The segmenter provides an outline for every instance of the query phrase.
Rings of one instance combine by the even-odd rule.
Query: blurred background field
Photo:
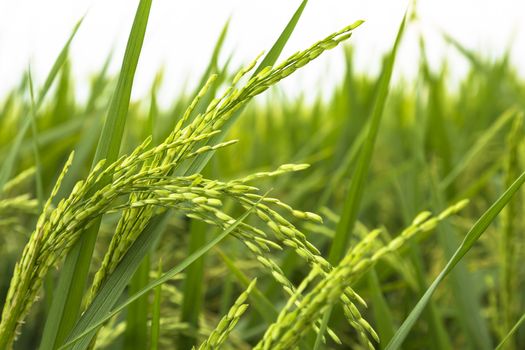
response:
[[[370,305],[363,313],[378,332],[384,347],[478,218],[523,171],[525,151],[523,117],[525,105],[525,81],[515,57],[521,52],[509,36],[500,41],[507,43],[494,54],[466,42],[450,28],[426,37],[418,31],[428,9],[422,2],[422,10],[410,21],[394,68],[395,78],[390,88],[351,245],[373,228],[384,228],[380,240],[389,241],[407,226],[418,213],[426,209],[436,213],[461,199],[470,199],[470,203],[459,215],[439,225],[435,231],[413,240],[397,253],[388,256],[354,284],[355,289]],[[306,224],[302,229],[323,255],[327,256],[367,131],[380,79],[380,70],[382,53],[392,46],[405,4],[393,4],[389,15],[393,28],[384,27],[385,45],[369,52],[361,37],[367,35],[367,23],[358,28],[347,43],[284,84],[273,88],[249,104],[226,137],[240,142],[217,152],[203,172],[212,178],[227,180],[255,172],[273,169],[284,163],[311,163],[306,171],[260,181],[257,186],[295,208],[321,214],[325,224]],[[520,190],[437,292],[403,345],[404,349],[493,349],[507,334],[525,312],[525,247],[524,190]],[[42,172],[41,193],[48,196],[70,151],[76,149],[76,158],[58,197],[67,195],[76,181],[87,176],[111,95],[116,83],[114,61],[120,62],[119,43],[114,52],[73,50],[38,111],[34,127],[24,135],[11,176],[39,166]],[[227,14],[213,30],[214,41],[194,39],[196,68],[172,68],[167,60],[164,70],[150,55],[148,45],[156,45],[154,33],[161,20],[151,17],[152,33],[148,33],[139,66],[144,72],[135,83],[137,90],[129,110],[121,154],[128,153],[151,134],[155,145],[169,134],[209,72],[220,74],[211,92],[222,91],[241,65],[270,45],[255,40],[238,55],[233,43],[241,25],[233,16],[230,29],[226,24]],[[232,239],[205,256],[201,290],[196,294],[203,304],[193,316],[184,318],[184,278],[167,283],[163,290],[161,342],[166,349],[203,340],[243,287],[239,275],[258,276],[258,289],[278,308],[284,301],[276,283],[261,271],[251,255]],[[35,203],[0,213],[0,302],[5,298],[12,270],[36,222],[38,209]],[[0,101],[0,159],[6,159],[21,126],[32,110],[28,72],[17,67],[18,80],[10,85],[5,83]],[[170,231],[152,262],[161,257],[166,267],[188,255],[189,226],[187,220],[177,217],[170,221]],[[264,332],[266,320],[254,309],[243,317],[226,348],[249,349]],[[32,311],[16,348],[29,349],[37,346],[50,297],[47,293]],[[291,281],[298,284],[309,270],[293,252],[276,252],[274,257]],[[291,37],[289,54],[333,31],[302,23]],[[357,337],[346,325],[341,310],[335,309],[331,324],[343,341],[343,347],[330,342],[326,348],[362,348]],[[125,341],[122,319],[117,319],[102,332],[99,347],[120,348]],[[94,258],[93,272],[100,263],[118,217],[105,215]],[[317,5],[327,20],[333,15],[344,24],[364,16],[329,10],[330,5],[313,1],[303,20],[311,19]],[[30,194],[33,199],[40,195],[32,172],[20,185],[2,195]],[[175,47],[188,55],[192,48],[181,43],[193,34],[189,31],[175,31],[162,45]],[[520,326],[504,349],[525,349],[525,326]],[[76,67],[77,60],[87,67],[85,55],[92,58],[98,68],[86,80]],[[276,37],[297,4],[272,9],[284,16],[271,38]],[[43,84],[39,71],[47,62],[35,64],[37,88]],[[487,27],[499,27],[498,16]],[[486,17],[489,5],[481,6]],[[67,18],[72,27],[77,18]],[[2,63],[2,72],[12,69]],[[40,157],[34,160],[35,146]],[[81,31],[75,45],[82,41]],[[52,49],[52,58],[60,51]],[[232,269],[228,259],[236,262]]]
[[[158,69],[164,65],[169,83],[162,85],[159,101],[164,105],[170,105],[174,95],[183,90],[185,85],[196,87],[199,76],[207,65],[216,39],[226,21],[230,19],[230,34],[225,40],[221,63],[231,57],[233,67],[246,64],[262,51],[268,50],[298,5],[298,1],[269,0],[264,2],[235,0],[203,1],[179,3],[160,0],[151,10],[148,34],[137,71],[133,94],[135,98],[145,97]],[[30,62],[36,83],[43,81],[71,29],[79,18],[86,15],[84,22],[71,46],[72,69],[76,79],[77,95],[85,99],[88,91],[88,76],[100,70],[110,52],[114,53],[109,69],[112,74],[117,74],[135,10],[126,0],[80,0],[76,1],[56,0],[46,1],[23,0],[15,2],[0,2],[0,51],[7,53],[0,56],[0,91],[3,95],[16,84]],[[523,4],[520,0],[482,1],[469,0],[459,1],[422,1],[417,4],[419,20],[407,29],[394,74],[398,77],[415,77],[418,71],[419,51],[417,39],[421,33],[428,42],[428,57],[434,69],[445,59],[451,62],[449,69],[455,82],[468,71],[468,62],[442,39],[441,31],[451,34],[466,47],[492,59],[500,57],[510,48],[511,60],[521,75],[525,74],[521,59],[525,54],[525,29],[523,25]],[[366,19],[362,32],[352,38],[357,69],[364,73],[379,74],[381,57],[391,46],[408,0],[386,0],[356,1],[333,0],[327,4],[322,1],[311,1],[305,9],[295,31],[284,48],[282,58],[310,45],[312,41],[336,30],[357,19]],[[344,55],[339,51],[319,58],[293,77],[280,85],[291,95],[305,93],[315,97],[318,84],[322,84],[324,90],[331,91],[344,72]]]

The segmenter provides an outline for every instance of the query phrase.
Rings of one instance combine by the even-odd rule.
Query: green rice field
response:
[[[414,79],[393,79],[406,28],[415,25],[417,14],[409,7],[377,75],[357,70],[352,38],[367,30],[361,19],[349,17],[348,26],[335,33],[318,33],[309,46],[288,57],[282,53],[309,1],[303,1],[271,48],[261,47],[266,53],[238,68],[225,59],[224,41],[230,34],[226,23],[216,42],[204,43],[213,49],[207,69],[197,74],[196,87],[173,96],[168,106],[159,103],[159,90],[169,82],[160,69],[147,97],[131,100],[134,77],[144,45],[152,0],[140,0],[124,54],[115,58],[122,64],[118,75],[108,73],[109,61],[92,76],[87,99],[79,99],[69,49],[82,22],[64,36],[64,45],[44,81],[34,82],[29,69],[0,101],[0,349],[313,349],[490,349],[525,350],[525,141],[524,137],[525,83],[506,54],[494,60],[467,48],[450,35],[444,40],[468,65],[468,72],[453,84],[446,60],[436,67],[428,62],[425,39],[419,41],[420,58]],[[297,72],[321,55],[345,54],[345,70],[328,93],[321,89],[291,97],[280,89],[281,80],[293,80]]]

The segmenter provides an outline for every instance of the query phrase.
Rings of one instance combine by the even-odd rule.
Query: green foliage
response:
[[[312,100],[287,98],[274,86],[320,55],[349,39],[361,20],[284,59],[278,59],[308,3],[303,0],[266,56],[236,70],[222,60],[228,22],[219,36],[209,62],[194,90],[174,97],[171,107],[160,106],[156,98],[164,76],[160,70],[146,99],[129,101],[146,27],[151,1],[140,1],[119,77],[108,76],[109,59],[94,76],[87,100],[77,101],[67,52],[80,23],[74,29],[40,90],[29,74],[0,103],[0,255],[4,263],[0,265],[0,349],[124,349],[134,347],[157,349],[278,349],[301,348],[330,349],[408,349],[497,348],[511,350],[525,348],[524,242],[523,227],[523,99],[525,88],[506,56],[493,62],[462,46],[450,34],[444,37],[472,66],[457,87],[451,87],[445,64],[439,70],[430,66],[425,57],[425,41],[421,41],[420,75],[412,82],[391,82],[402,35],[413,19],[404,19],[379,76],[366,76],[355,71],[352,47],[344,47],[346,71],[332,91]],[[264,92],[270,97],[250,102]]]

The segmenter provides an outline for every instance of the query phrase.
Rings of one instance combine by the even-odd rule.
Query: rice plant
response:
[[[237,70],[219,61],[228,26],[224,27],[197,89],[174,97],[172,108],[159,108],[156,96],[163,81],[161,70],[152,84],[150,98],[131,102],[131,92],[153,1],[140,0],[118,77],[108,76],[106,64],[94,77],[88,99],[82,103],[76,102],[68,51],[82,20],[74,27],[41,88],[33,81],[30,70],[0,105],[0,253],[3,261],[0,279],[0,349],[387,349],[491,349],[519,349],[525,347],[525,320],[523,209],[523,85],[506,57],[494,63],[465,48],[451,36],[443,36],[472,66],[457,91],[446,89],[450,82],[445,63],[440,71],[430,67],[422,38],[420,72],[414,83],[391,82],[404,33],[418,17],[412,14],[401,19],[398,32],[377,76],[367,76],[354,71],[351,36],[367,29],[360,19],[286,58],[279,57],[308,3],[303,0],[269,51]],[[277,90],[280,82],[330,50],[344,52],[347,70],[328,99],[288,99]]]

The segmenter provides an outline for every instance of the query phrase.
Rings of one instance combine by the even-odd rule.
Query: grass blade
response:
[[[263,59],[255,71],[253,75],[255,75],[263,69],[268,66],[272,66],[277,60],[281,53],[294,30],[301,16],[304,9],[307,4],[308,0],[303,0],[297,9],[285,28],[279,37],[270,50]]]
[[[499,350],[504,348],[503,347],[507,341],[511,339],[511,338],[514,334],[525,321],[525,312],[521,317],[507,334],[497,346],[495,349],[495,350]]]
[[[62,342],[74,325],[79,314],[93,252],[101,219],[99,218],[82,235],[80,240],[74,246],[66,258],[64,265],[64,272],[60,276],[58,287],[52,306],[51,312],[48,316],[40,349],[52,349]],[[141,0],[138,6],[126,49],[116,89],[112,98],[105,123],[99,141],[93,162],[93,166],[103,159],[107,159],[107,164],[113,163],[118,157],[126,120],[134,77],[144,38],[151,6],[151,0]]]
[[[374,315],[377,325],[377,330],[382,344],[381,348],[383,348],[393,336],[395,331],[393,317],[390,309],[381,289],[380,282],[376,272],[375,268],[371,268],[371,270],[367,273],[368,285],[370,287]]]
[[[153,350],[159,350],[160,326],[160,316],[161,312],[160,312],[162,296],[162,286],[160,285],[154,289],[154,298],[152,308],[151,326],[150,349]],[[159,262],[157,274],[157,278],[160,278],[162,275],[162,259],[160,259]]]
[[[124,348],[131,348],[146,349],[148,342],[148,314],[149,304],[148,295],[144,295],[133,303],[129,305],[126,316],[126,329],[124,335]],[[142,261],[129,284],[129,293],[133,294],[139,291],[148,284],[149,280],[150,264],[150,254],[147,254]]]
[[[183,290],[183,302],[181,308],[181,322],[186,323],[191,327],[195,329],[199,329],[199,316],[201,312],[205,292],[204,287],[205,283],[204,278],[204,273],[205,259],[202,257],[189,267],[184,281]],[[190,255],[206,244],[206,233],[208,226],[203,222],[192,220],[190,226],[189,249],[188,254]],[[182,334],[179,340],[179,344],[178,348],[183,349],[189,349],[197,344],[197,340],[194,336]]]
[[[35,161],[35,166],[36,170],[35,174],[36,182],[36,190],[38,202],[38,211],[41,212],[43,208],[44,204],[44,193],[42,175],[42,162],[39,153],[39,149],[38,136],[39,138],[38,130],[36,122],[37,115],[36,114],[36,106],[34,94],[33,82],[31,72],[28,68],[28,73],[30,96],[31,104],[30,113],[30,118],[32,133],[32,145]]]
[[[519,261],[522,260],[523,253],[519,250],[522,228],[522,217],[518,214],[523,211],[523,192],[520,192],[505,208],[502,223],[502,231],[500,241],[500,259],[499,296],[502,318],[501,316],[500,334],[504,334],[508,332],[519,317],[519,313],[522,303],[520,299],[520,295],[524,296],[520,284],[520,267]],[[513,180],[520,172],[521,164],[520,145],[523,138],[523,114],[520,112],[515,120],[507,139],[507,148],[505,163],[505,186],[510,186]],[[520,336],[516,336],[516,344],[508,344],[506,348],[509,350],[520,348],[519,340]]]
[[[169,220],[169,216],[157,216],[159,217],[153,218],[130,248],[114,271],[108,278],[93,301],[82,315],[72,332],[79,328],[87,317],[97,315],[97,311],[106,314],[116,302],[128,284],[146,255],[150,253],[160,239]],[[91,341],[90,338],[85,338],[86,343],[85,346]]]
[[[199,327],[199,317],[201,310],[204,297],[203,295],[204,291],[203,285],[204,281],[204,267],[205,265],[204,256],[189,267],[184,281],[183,292],[183,300],[181,314],[181,322],[186,323],[196,331]],[[197,96],[199,92],[204,86],[209,76],[214,73],[220,73],[220,69],[218,66],[218,60],[227,32],[229,25],[229,21],[227,21],[224,26],[214,48],[213,53],[207,68],[202,77],[196,91],[194,91],[193,96]],[[190,255],[206,244],[206,235],[207,225],[193,219],[190,223],[189,252]],[[220,82],[215,82],[210,89],[197,105],[194,111],[193,116],[203,113],[215,95]],[[186,349],[197,345],[197,339],[192,331],[192,334],[181,334],[179,341],[179,348]],[[203,175],[207,175],[207,169],[201,169],[204,171]],[[221,71],[226,73],[226,66]]]
[[[465,285],[474,285],[476,284],[464,261],[459,261],[454,270],[450,274],[448,282],[449,287],[453,296],[453,302],[455,313],[465,334],[468,334],[468,342],[473,348],[488,350],[492,348],[492,343],[488,328],[484,318],[482,316],[482,308],[480,304],[481,297],[475,288],[465,288]],[[460,239],[456,233],[454,227],[447,222],[443,222],[440,226],[436,228],[438,242],[443,251],[445,259],[449,259],[453,255],[456,248],[460,243]],[[438,190],[437,181],[433,181],[432,189],[435,209],[445,207],[444,193]]]
[[[520,188],[525,181],[525,171],[517,179],[503,194],[479,219],[470,230],[447,264],[427,290],[396,333],[386,348],[386,350],[395,350],[399,348],[435,291],[441,282],[452,270],[467,252],[471,249],[474,244],[485,231],[487,228]]]
[[[499,131],[511,121],[514,120],[517,112],[515,108],[511,108],[503,113],[483,134],[478,137],[475,143],[455,166],[439,184],[439,189],[445,189],[453,183],[453,182],[461,173],[480,153],[482,151],[489,146],[491,141],[498,135]]]
[[[78,30],[81,24],[83,19],[81,19],[76,24],[66,43],[59,54],[46,78],[45,82],[37,97],[34,109],[36,113],[40,107],[50,88],[67,58],[70,45]],[[26,132],[31,124],[31,119],[27,118],[20,128],[7,157],[4,160],[0,173],[0,188],[2,188],[10,177],[14,167],[19,150]]]
[[[148,295],[144,295],[128,307],[126,318],[126,326],[124,336],[124,348],[147,348],[148,344],[148,325],[149,299]],[[153,138],[155,137],[154,127],[158,112],[157,101],[156,94],[162,79],[162,71],[158,72],[152,85],[151,92],[150,110],[149,110],[147,126],[144,130],[143,140],[150,136]],[[151,261],[151,254],[147,254],[130,281],[129,286],[129,294],[133,294],[139,291],[149,283],[149,277]]]
[[[335,235],[333,239],[329,253],[328,261],[333,265],[338,263],[342,257],[345,251],[358,214],[359,208],[363,195],[366,179],[372,158],[375,142],[381,122],[384,107],[388,94],[391,77],[398,47],[404,31],[407,15],[405,14],[401,22],[392,50],[384,62],[371,115],[368,129],[368,133],[360,151],[357,165],[353,175],[349,191],[346,197],[341,218],[337,225]],[[315,343],[319,346],[328,326],[329,321],[332,308],[330,307],[324,314],[321,328],[317,335]]]
[[[270,50],[263,59],[256,69],[252,76],[257,74],[266,67],[275,64],[297,24],[308,1],[309,0],[303,0],[283,31]],[[199,173],[209,161],[214,153],[215,152],[207,152],[195,158],[188,169],[187,174]],[[222,128],[223,132],[209,139],[208,144],[215,144],[221,142],[226,135],[228,131],[239,117],[244,109],[240,108],[237,112],[235,112]]]
[[[390,53],[385,60],[379,83],[377,92],[370,118],[370,124],[367,137],[361,149],[356,168],[352,177],[350,188],[345,201],[340,221],[337,226],[336,232],[331,247],[328,260],[333,264],[337,264],[343,255],[348,244],[350,234],[353,229],[358,213],[360,204],[363,196],[365,184],[372,157],[375,142],[380,126],[384,108],[388,94],[391,77],[398,48],[404,32],[407,16],[405,14],[400,25],[394,45]]]
[[[214,47],[212,55],[208,65],[204,73],[201,78],[199,83],[197,87],[191,96],[196,96],[201,89],[206,83],[209,77],[215,72],[219,71],[218,63],[218,59],[222,49],[228,30],[230,21],[228,20],[224,25]]]
[[[147,287],[129,297],[112,310],[111,309],[115,303],[123,290],[127,284],[126,277],[130,278],[134,270],[133,265],[137,266],[137,262],[141,261],[140,253],[146,253],[151,244],[146,244],[149,238],[147,234],[141,234],[131,247],[115,270],[108,278],[90,306],[82,316],[68,338],[68,342],[59,349],[64,349],[68,348],[75,343],[73,349],[77,350],[81,349],[85,349],[90,342],[90,335],[105,322],[151,290],[168,281],[185,269],[219,243],[225,238],[242,222],[243,222],[252,211],[254,207],[248,210],[231,225],[219,235],[218,235],[207,244],[189,256],[180,263],[165,273],[160,277],[150,282]],[[130,263],[134,258],[135,264]],[[118,284],[118,288],[114,285]]]

